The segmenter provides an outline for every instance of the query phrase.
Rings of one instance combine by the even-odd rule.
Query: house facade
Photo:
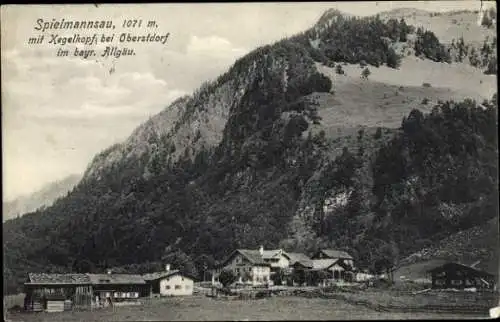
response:
[[[245,283],[253,285],[261,285],[270,283],[271,268],[271,264],[263,260],[262,253],[258,250],[238,249],[231,253],[228,257],[220,266],[213,270],[212,275],[212,283],[216,283],[220,274],[223,270],[231,271],[237,277],[237,281],[241,283]]]
[[[275,272],[280,269],[287,269],[290,264],[290,257],[282,249],[270,250],[264,250],[263,246],[261,246],[258,253],[262,254],[262,258],[265,262],[269,264],[271,269],[271,272]]]
[[[193,294],[194,282],[195,278],[183,273],[178,270],[170,270],[170,266],[166,265],[165,271],[145,274],[144,273],[143,277],[146,281],[150,287],[151,293],[152,295],[167,296],[187,296]]]
[[[128,301],[138,300],[141,297],[145,297],[149,296],[149,288],[144,279],[140,275],[134,274],[114,274],[110,272],[106,274],[86,274],[89,276],[93,289],[93,293],[97,306],[104,306],[112,304],[113,302]]]

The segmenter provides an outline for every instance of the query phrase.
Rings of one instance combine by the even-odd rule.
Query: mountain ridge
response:
[[[40,189],[30,194],[21,196],[9,201],[4,201],[2,206],[3,210],[3,222],[36,210],[43,207],[48,207],[58,198],[62,197],[66,194],[78,183],[82,175],[74,174],[57,181],[51,182]]]

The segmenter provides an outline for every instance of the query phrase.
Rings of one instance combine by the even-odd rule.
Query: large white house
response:
[[[223,263],[213,270],[212,279],[212,283],[218,282],[220,273],[224,270],[232,271],[235,276],[237,276],[239,282],[257,285],[268,284],[270,281],[271,266],[268,262],[264,261],[262,252],[258,250],[238,249],[233,251]]]

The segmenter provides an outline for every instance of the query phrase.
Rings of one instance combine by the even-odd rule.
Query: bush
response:
[[[232,271],[228,270],[224,270],[220,273],[219,278],[219,280],[224,287],[226,287],[230,285],[235,281],[236,281],[236,277],[234,273]]]
[[[416,56],[422,55],[431,60],[438,62],[446,62],[450,63],[451,59],[450,55],[445,48],[439,41],[433,32],[429,31],[424,31],[420,27],[417,32],[417,39],[414,47]]]
[[[423,87],[427,87],[427,88],[431,87],[431,84],[429,83],[423,83],[422,85]]]
[[[322,74],[318,73],[314,73],[314,74],[310,76],[308,83],[312,90],[318,92],[330,92],[330,91],[332,87],[332,83],[330,79]]]
[[[367,68],[365,68],[362,72],[361,76],[363,77],[361,78],[367,79],[368,77],[371,73],[369,69]]]
[[[345,73],[341,65],[339,64],[338,64],[335,69],[335,72],[340,75],[344,75]]]
[[[421,104],[426,105],[429,103],[429,99],[428,98],[424,98],[421,103]]]

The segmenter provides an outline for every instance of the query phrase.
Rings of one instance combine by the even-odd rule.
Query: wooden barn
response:
[[[448,262],[440,266],[433,268],[427,272],[430,273],[432,281],[432,288],[451,288],[462,289],[467,288],[486,289],[490,289],[492,290],[496,288],[495,279],[494,275],[484,271],[479,270],[469,266],[453,262]]]
[[[56,274],[34,273],[29,273],[27,280],[24,285],[24,291],[26,295],[24,301],[24,306],[26,311],[39,311],[58,312],[66,310],[70,310],[77,307],[86,308],[90,308],[92,300],[92,287],[90,279],[86,274]]]
[[[141,297],[145,297],[150,296],[150,287],[140,275],[130,274],[115,274],[110,273],[106,274],[87,274],[90,279],[90,282],[93,288],[93,294],[96,302],[103,306],[111,304],[114,302],[127,301],[133,301],[138,299]]]

